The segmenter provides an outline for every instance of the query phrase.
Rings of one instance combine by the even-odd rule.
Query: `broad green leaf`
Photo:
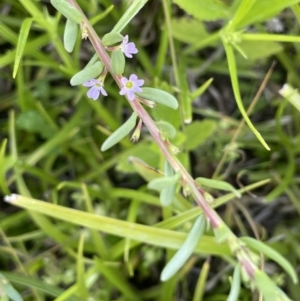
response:
[[[102,62],[98,61],[96,63],[92,65],[85,68],[79,72],[77,73],[71,78],[70,83],[73,86],[82,84],[86,82],[99,76],[102,72],[104,68],[104,66]]]
[[[241,283],[241,279],[240,266],[238,263],[235,267],[233,276],[231,286],[230,292],[226,301],[237,301],[240,293]]]
[[[78,31],[78,25],[77,23],[72,21],[69,19],[67,19],[65,27],[63,40],[64,42],[64,46],[67,52],[71,53],[73,50],[77,39]]]
[[[199,177],[195,179],[196,183],[200,185],[201,186],[205,186],[219,190],[231,191],[232,192],[239,198],[241,197],[241,194],[230,184],[224,181],[217,180],[204,178],[203,177]]]
[[[276,15],[281,11],[284,9],[293,5],[300,2],[299,0],[272,0],[271,4],[270,0],[257,0],[252,6],[251,8],[238,25],[239,27],[243,27],[247,25],[255,23],[264,21],[271,18]]]
[[[10,300],[15,301],[23,301],[23,299],[22,297],[15,289],[5,277],[0,272],[0,297],[2,296],[2,292],[10,298]]]
[[[101,151],[105,151],[116,144],[126,136],[130,133],[131,130],[135,127],[136,123],[137,114],[134,112],[133,112],[130,118],[120,127],[107,138],[104,142],[101,147]]]
[[[208,137],[212,135],[216,128],[216,124],[215,121],[209,120],[204,120],[202,121],[194,121],[193,123],[186,127],[186,132],[185,130],[186,138],[186,143],[185,143],[187,150],[192,150],[194,149],[203,143]]]
[[[174,19],[171,21],[172,33],[173,37],[178,40],[186,43],[193,44],[198,42],[208,37],[209,35],[206,30],[202,21],[184,17],[179,19]]]
[[[164,176],[166,177],[157,178],[148,183],[147,187],[154,190],[161,191],[162,189],[170,187],[176,184],[180,177],[180,172],[179,172],[172,176]]]
[[[287,84],[284,84],[282,88],[282,89],[279,90],[279,93],[285,98],[300,112],[300,95],[297,89],[294,89],[291,85]]]
[[[104,216],[89,213],[65,207],[19,195],[12,195],[5,198],[6,201],[16,206],[27,209],[33,212],[38,212],[54,218],[63,220],[67,222],[97,230],[105,233],[138,241],[166,248],[177,249],[181,246],[186,236],[186,234],[180,232],[163,229],[125,221]],[[200,253],[220,255],[230,255],[227,245],[222,246],[215,243],[214,238],[205,236],[201,240],[197,245],[195,252]]]
[[[263,59],[280,52],[284,49],[283,48],[280,44],[274,42],[268,41],[241,41],[238,45],[242,50],[245,54],[249,60]]]
[[[205,230],[205,218],[202,214],[201,216],[197,218],[194,224],[182,246],[180,248],[164,268],[162,272],[160,277],[161,281],[166,281],[172,277],[186,262],[196,247],[198,242],[201,238]]]
[[[42,137],[47,138],[51,137],[54,133],[54,131],[47,123],[37,111],[32,110],[28,110],[23,112],[19,114],[16,120],[16,125],[20,128],[33,133],[39,133]]]
[[[168,93],[162,90],[154,88],[144,87],[141,89],[144,90],[140,93],[136,93],[136,95],[142,98],[154,101],[155,102],[162,104],[169,107],[173,108],[174,110],[178,108],[178,103],[175,97]]]
[[[176,130],[173,125],[165,121],[157,121],[156,124],[160,130],[166,137],[173,138],[176,136]]]
[[[123,40],[123,36],[120,33],[116,32],[111,32],[103,36],[102,41],[103,45],[108,46],[110,46],[119,43]]]
[[[270,149],[261,135],[256,129],[249,118],[246,112],[241,98],[239,86],[238,79],[236,64],[233,49],[231,45],[229,44],[224,40],[223,43],[225,48],[228,64],[230,75],[232,85],[235,98],[238,107],[241,113],[247,124],[254,134],[264,147],[268,150],[270,150]]]
[[[114,27],[112,31],[115,32],[121,32],[126,26],[143,7],[146,3],[149,0],[134,0],[130,6],[126,11],[124,14]]]
[[[240,239],[244,242],[251,248],[262,253],[267,257],[278,263],[290,276],[292,279],[294,283],[298,283],[298,277],[292,265],[279,253],[269,246],[262,242],[250,237],[243,237]]]
[[[160,201],[163,206],[169,206],[172,202],[174,198],[176,190],[176,188],[177,180],[174,184],[169,187],[165,188],[162,189],[160,195]],[[174,171],[168,161],[165,161],[164,168],[164,172],[166,177],[173,177],[174,175]]]
[[[228,14],[228,10],[226,6],[219,1],[211,0],[200,1],[192,0],[174,0],[174,2],[178,5],[185,11],[189,14],[198,19],[202,21],[210,21],[227,18]]]
[[[15,78],[20,63],[25,47],[29,32],[33,20],[32,18],[28,18],[24,20],[21,27],[16,50],[16,54],[14,67],[13,72],[13,78]]]
[[[65,17],[79,24],[83,20],[83,16],[75,7],[65,0],[50,0],[51,4]]]
[[[114,74],[119,75],[123,74],[124,73],[125,63],[125,58],[123,52],[120,50],[115,50],[117,51],[113,51],[111,56],[112,70]]]

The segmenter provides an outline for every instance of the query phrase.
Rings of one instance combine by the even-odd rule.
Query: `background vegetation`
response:
[[[132,144],[128,137],[106,152],[99,151],[103,141],[131,115],[132,110],[112,79],[108,76],[104,85],[109,96],[96,101],[87,98],[85,86],[70,86],[70,78],[84,67],[95,53],[89,41],[78,38],[73,54],[66,52],[62,42],[65,20],[48,1],[8,0],[0,4],[0,130],[0,189],[3,196],[15,193],[24,196],[25,211],[4,202],[0,202],[0,296],[7,294],[14,300],[20,300],[17,290],[24,300],[208,300],[227,300],[231,285],[229,279],[234,271],[227,244],[217,244],[210,229],[201,239],[194,253],[179,272],[167,282],[160,282],[160,274],[165,265],[182,244],[200,210],[191,197],[184,198],[179,189],[171,206],[162,207],[157,192],[147,189],[147,181],[157,174],[139,161],[163,171],[164,157],[144,126],[139,143]],[[300,51],[299,35],[300,7],[296,0],[247,1],[243,10],[242,0],[198,1],[177,0],[147,1],[134,0],[141,8],[122,32],[134,41],[139,51],[126,65],[126,74],[134,73],[145,80],[147,86],[159,88],[176,96],[179,101],[179,110],[174,110],[160,105],[154,110],[148,110],[155,121],[168,121],[178,132],[170,142],[181,150],[178,157],[194,178],[201,177],[226,181],[243,192],[242,198],[236,198],[236,192],[226,192],[215,187],[205,189],[227,226],[239,236],[252,236],[265,242],[285,257],[299,274],[300,244],[299,236],[300,192],[299,186],[300,120],[300,97],[296,89],[299,85]],[[111,31],[132,2],[77,0],[100,37]],[[278,264],[266,258],[264,268],[274,282],[284,290],[291,299],[299,300],[300,290]],[[253,131],[243,122],[242,103],[256,128],[264,140],[259,141]],[[259,294],[242,285],[239,300],[258,300]],[[17,48],[19,33],[25,44],[22,58]],[[31,202],[31,198],[45,201],[41,203]],[[269,145],[270,152],[262,144]]]

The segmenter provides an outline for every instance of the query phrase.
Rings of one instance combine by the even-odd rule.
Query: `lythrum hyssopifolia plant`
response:
[[[299,282],[294,268],[279,252],[261,241],[247,236],[239,238],[223,220],[214,208],[235,198],[240,199],[244,192],[268,183],[264,180],[238,190],[220,177],[220,171],[228,160],[223,156],[215,171],[212,179],[192,176],[188,154],[201,133],[190,130],[200,121],[192,122],[192,101],[202,95],[212,82],[210,79],[193,92],[189,91],[189,80],[186,76],[185,60],[193,62],[193,56],[177,57],[174,38],[185,42],[188,46],[181,50],[186,54],[195,52],[208,45],[220,45],[203,68],[208,68],[220,55],[225,54],[233,95],[240,112],[251,131],[251,143],[269,151],[270,137],[264,138],[248,117],[252,108],[246,111],[241,97],[237,65],[241,59],[249,59],[251,44],[270,42],[275,45],[266,56],[276,53],[280,46],[276,42],[300,42],[300,37],[287,35],[258,33],[256,28],[250,33],[249,25],[265,20],[289,6],[294,5],[293,9],[300,15],[297,1],[274,1],[273,9],[260,20],[257,15],[265,8],[267,1],[201,1],[206,5],[190,0],[175,0],[176,4],[196,19],[183,18],[177,22],[171,19],[169,0],[162,0],[164,22],[157,56],[158,64],[153,69],[141,44],[135,41],[125,30],[146,4],[147,0],[134,0],[116,23],[100,37],[94,25],[99,22],[106,28],[104,17],[114,9],[108,6],[105,12],[93,18],[87,18],[84,12],[89,6],[85,3],[74,0],[50,0],[51,4],[58,12],[55,18],[39,11],[32,1],[21,0],[22,5],[33,15],[23,22],[17,46],[13,73],[18,85],[22,85],[22,68],[21,61],[31,26],[45,28],[63,63],[57,64],[38,52],[42,68],[55,67],[55,72],[64,74],[69,80],[73,90],[80,91],[80,97],[74,100],[76,112],[69,123],[59,130],[54,121],[41,104],[23,103],[22,110],[32,109],[28,118],[35,118],[35,106],[43,117],[40,122],[43,128],[45,119],[50,132],[42,132],[49,141],[25,158],[22,166],[18,153],[15,134],[15,116],[12,110],[9,116],[9,137],[12,160],[6,158],[7,166],[0,179],[1,188],[6,195],[5,201],[13,205],[27,209],[31,218],[42,231],[30,235],[47,235],[59,244],[64,252],[76,260],[76,275],[72,275],[74,284],[64,292],[44,285],[44,291],[59,300],[91,300],[96,289],[94,300],[113,300],[112,287],[119,292],[124,300],[177,300],[173,292],[175,284],[195,262],[192,254],[217,255],[223,258],[233,270],[230,287],[218,300],[238,300],[244,285],[251,293],[244,293],[266,301],[281,301],[290,300],[276,280],[271,278],[264,268],[264,256],[276,262],[294,282]],[[129,274],[133,276],[135,267],[139,264],[130,258],[140,242],[166,248],[167,263],[160,271],[161,286],[158,292],[146,291],[138,294],[118,267],[117,258],[123,254]],[[95,172],[81,175],[76,181],[58,180],[48,172],[58,160],[56,153],[64,153],[65,142],[72,139],[74,153],[79,153]],[[104,172],[117,164],[127,165],[123,169],[132,168],[147,182],[147,186],[139,190],[113,187]],[[100,151],[97,143],[92,139],[83,139],[78,132],[93,120],[85,120],[87,112],[87,103],[94,109],[102,120],[96,129],[108,137],[101,144]],[[47,203],[37,200],[22,177],[25,172],[43,178],[42,185],[46,186],[48,180],[55,186]],[[119,198],[132,198],[126,221],[105,215],[105,211]],[[14,300],[22,300],[21,296],[6,280],[18,282],[18,277],[5,272],[0,278],[0,293]],[[144,210],[142,215],[138,215],[139,201],[162,208],[163,221],[147,227],[145,220],[151,219],[152,211]],[[64,223],[56,226],[48,217],[82,226],[91,231],[79,233],[79,245],[63,231],[73,231]],[[159,80],[169,45],[173,86]],[[208,261],[206,261],[200,273],[193,300],[203,300]],[[132,142],[141,144],[141,153],[145,152],[156,157],[156,166],[151,166],[139,158],[139,151],[130,148],[128,141],[122,139],[129,136]],[[80,192],[72,196],[75,203],[74,209],[59,205],[63,189],[75,189]],[[125,113],[126,121],[118,120],[106,110],[105,105],[115,108],[116,116],[121,107],[118,102],[122,95],[127,102]],[[223,26],[216,32],[208,34],[197,18],[204,21],[223,20]],[[94,54],[80,72],[66,51],[78,60],[80,54],[86,57],[92,47]],[[3,237],[23,275],[29,274],[3,231]],[[291,96],[298,92],[285,85],[281,92],[296,107],[298,102]],[[43,300],[38,280],[31,287],[35,300]],[[285,191],[290,193],[287,186],[278,186],[267,196],[271,199]],[[235,140],[244,127],[242,122],[228,146],[236,154]],[[189,221],[194,221],[187,234],[173,230]],[[104,207],[98,206],[98,214],[92,201],[98,199],[113,200]],[[105,278],[102,297],[95,284],[100,275]],[[210,189],[230,192],[214,201]],[[203,122],[202,131],[213,132],[215,124]],[[0,162],[4,163],[6,144],[6,139],[1,145]],[[9,185],[15,180],[18,194],[10,194]],[[90,180],[101,175],[101,185],[90,185]],[[120,143],[125,153],[120,155],[112,150]],[[5,173],[11,167],[15,174],[6,182]],[[40,160],[46,157],[44,171],[36,167]],[[275,117],[280,121],[283,109],[283,104]],[[63,37],[58,28],[59,22],[64,24]],[[113,235],[107,242],[101,233]],[[18,283],[31,286],[23,277]],[[188,29],[185,33],[179,25],[183,22]],[[16,122],[25,127],[26,122],[19,118]],[[22,239],[19,248],[26,254]],[[204,71],[194,67],[194,75]],[[142,67],[130,65],[138,60]],[[192,28],[197,28],[198,39],[192,38],[196,31]],[[56,91],[64,98],[64,89]],[[81,52],[78,34],[83,42]],[[81,148],[88,143],[92,149]],[[284,136],[278,121],[279,133]],[[159,198],[149,192],[155,190]],[[115,242],[115,236],[124,238]],[[95,1],[90,1],[91,6],[97,5]],[[63,161],[60,169],[66,169]],[[128,159],[130,166],[122,161]],[[37,272],[32,266],[32,275]],[[95,151],[97,160],[92,158]],[[67,198],[69,194],[65,192],[63,196]],[[82,205],[86,211],[78,209]],[[179,100],[173,97],[176,92]],[[196,139],[187,139],[189,135]],[[224,156],[229,156],[230,150]]]

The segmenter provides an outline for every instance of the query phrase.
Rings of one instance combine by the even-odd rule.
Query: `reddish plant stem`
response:
[[[163,140],[162,141],[161,135],[155,123],[144,108],[136,98],[132,101],[128,101],[132,108],[139,116],[148,129],[154,140],[164,155],[166,159],[171,165],[175,172],[180,172],[184,181],[190,188],[193,196],[198,204],[202,209],[204,213],[210,222],[213,228],[217,228],[223,222],[216,212],[214,211],[206,201],[203,196],[200,192],[194,180],[183,166],[179,160],[170,152],[167,146]],[[115,75],[112,71],[111,60],[106,50],[96,32],[75,0],[68,0],[68,2],[74,6],[82,13],[83,17],[83,24],[86,28],[88,32],[88,37],[92,44],[100,59],[106,67],[120,88],[122,88],[122,84],[120,80],[122,76]]]

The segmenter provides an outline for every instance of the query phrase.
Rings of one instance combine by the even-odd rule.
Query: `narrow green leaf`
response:
[[[277,288],[273,281],[263,272],[260,270],[256,270],[254,276],[255,285],[262,294],[264,298],[264,301],[273,301],[278,300],[277,297]]]
[[[238,26],[241,21],[244,20],[245,16],[251,9],[254,4],[257,0],[244,0],[245,1],[241,1],[239,6],[232,19],[229,23],[229,28],[234,29]],[[259,1],[261,0],[258,0]]]
[[[257,251],[261,252],[269,258],[276,262],[289,274],[292,279],[294,283],[298,283],[298,277],[292,265],[279,253],[269,246],[262,242],[250,237],[242,237],[241,240],[246,243],[249,247]]]
[[[60,295],[64,293],[65,290],[49,284],[47,282],[36,279],[31,276],[17,275],[17,273],[13,272],[11,273],[7,272],[3,272],[4,276],[10,281],[17,284],[30,288],[33,288],[39,291],[44,293],[45,295],[53,297],[52,300]],[[87,300],[74,296],[72,296],[67,299],[69,301],[85,301]]]
[[[191,94],[191,99],[194,99],[201,96],[207,89],[209,87],[213,80],[213,78],[211,78],[209,79],[198,88],[194,91]]]
[[[115,50],[117,51],[113,51],[111,56],[112,70],[114,74],[119,75],[123,74],[124,73],[125,65],[125,58],[123,52],[120,50]]]
[[[174,249],[178,249],[182,244],[186,236],[186,234],[179,232],[128,222],[100,215],[93,214],[60,206],[19,195],[6,196],[5,200],[13,205],[23,208],[25,208],[32,212],[38,212],[50,216],[54,218],[63,220],[67,222],[94,229],[117,236],[131,239],[136,241],[143,242],[162,247]],[[213,237],[204,236],[197,245],[195,252],[225,256],[230,254],[228,246],[217,245]],[[123,253],[124,248],[122,250]]]
[[[235,267],[232,280],[230,292],[226,301],[237,301],[239,297],[241,285],[241,278],[240,267],[238,263]]]
[[[173,201],[176,190],[177,179],[176,182],[172,185],[170,187],[164,188],[161,190],[160,197],[160,202],[162,205],[163,206],[169,206],[172,202]],[[164,168],[164,172],[166,177],[173,177],[174,175],[174,171],[168,161],[165,161]]]
[[[129,134],[131,130],[135,127],[136,123],[137,114],[134,112],[133,112],[130,118],[120,127],[107,138],[104,142],[101,147],[101,151],[105,151],[116,144],[121,140],[127,135]]]
[[[15,78],[20,63],[25,47],[29,32],[33,20],[32,18],[28,18],[24,20],[21,27],[20,32],[16,49],[16,53],[14,66],[13,73],[13,78]]]
[[[236,101],[238,107],[243,117],[250,128],[254,134],[264,147],[268,150],[270,150],[269,146],[268,146],[263,138],[260,134],[256,129],[247,115],[247,114],[244,108],[241,97],[239,88],[237,72],[236,64],[234,56],[234,54],[232,46],[225,41],[223,41],[227,57],[229,70],[234,94]]]
[[[73,86],[82,84],[86,82],[99,76],[102,72],[104,68],[104,66],[102,62],[98,61],[96,63],[92,65],[85,68],[79,72],[77,73],[71,78],[70,83]]]
[[[3,193],[8,194],[10,193],[7,185],[6,176],[7,167],[6,164],[12,160],[8,160],[8,158],[5,158],[5,154],[7,142],[7,139],[4,139],[1,145],[0,152],[0,187],[3,192]]]
[[[11,299],[9,300],[16,301],[23,301],[23,299],[19,293],[15,289],[5,277],[5,276],[0,273],[0,293],[1,291],[0,297],[2,296],[2,292],[4,292],[4,296],[6,295]]]
[[[169,279],[182,267],[193,252],[197,244],[204,232],[205,228],[205,218],[202,214],[201,216],[197,218],[193,226],[186,239],[180,248],[164,268],[162,272],[160,277],[161,281],[166,281]]]
[[[213,0],[198,1],[192,0],[174,0],[174,2],[178,5],[185,11],[189,14],[198,19],[202,21],[210,21],[227,18],[228,14],[228,10],[226,6],[219,1],[218,2]]]
[[[205,186],[219,190],[231,191],[232,192],[239,198],[241,197],[241,195],[238,190],[237,190],[230,184],[224,181],[217,180],[200,177],[199,177],[195,179],[196,183],[200,185],[201,186]]]
[[[108,46],[110,46],[119,43],[123,40],[123,36],[120,33],[116,32],[111,32],[103,36],[102,41],[103,45]]]
[[[173,125],[168,122],[164,121],[157,121],[156,124],[160,130],[166,137],[171,138],[175,138],[177,132]]]
[[[83,253],[84,243],[84,235],[83,232],[80,236],[78,247],[77,260],[77,284],[78,294],[81,298],[86,300],[88,296],[88,293],[85,284],[85,270]]]
[[[180,177],[180,172],[179,172],[172,176],[167,176],[159,178],[157,178],[148,183],[147,187],[150,189],[157,190],[155,191],[160,191],[165,188],[171,187],[172,185],[176,184]]]
[[[155,102],[162,104],[169,107],[173,108],[174,110],[178,108],[178,103],[175,97],[168,93],[162,90],[156,89],[155,88],[143,87],[142,90],[144,90],[140,93],[136,93],[136,95],[142,98],[154,101]]]
[[[82,15],[75,7],[65,0],[50,0],[51,4],[64,16],[68,19],[69,19],[79,24],[83,20],[83,16]]]
[[[282,89],[279,90],[279,93],[285,98],[300,112],[300,95],[297,89],[294,89],[291,85],[287,84],[284,84],[282,88]]]
[[[78,25],[77,23],[72,21],[69,19],[67,19],[65,27],[63,40],[64,42],[64,46],[67,52],[71,53],[73,50],[77,39],[78,31]]]
[[[149,0],[134,0],[130,6],[121,18],[114,27],[112,31],[115,32],[121,32],[125,27],[134,17],[146,3]]]

